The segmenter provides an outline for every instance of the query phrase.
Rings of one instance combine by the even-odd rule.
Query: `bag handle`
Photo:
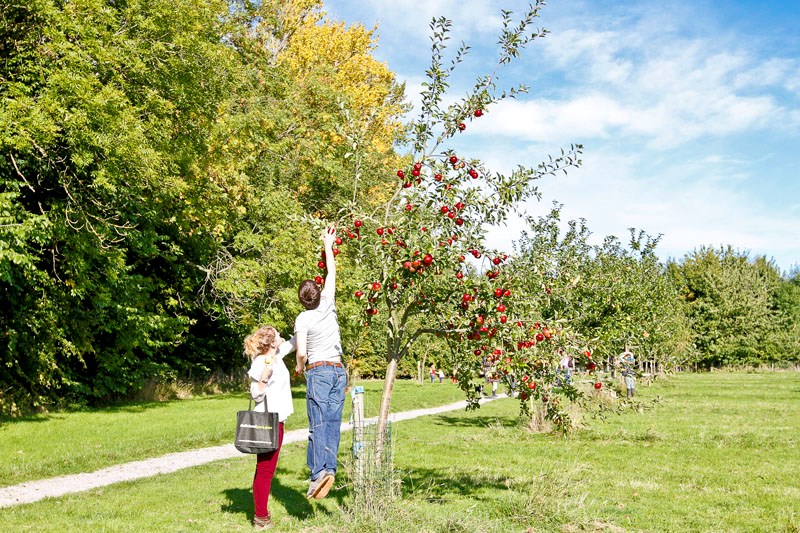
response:
[[[265,387],[264,398],[265,412],[269,412],[268,407],[266,389]],[[249,394],[249,405],[248,410],[252,411],[253,407],[253,399],[251,394]]]

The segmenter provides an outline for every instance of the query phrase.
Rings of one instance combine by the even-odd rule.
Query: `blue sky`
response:
[[[543,201],[526,206],[530,214],[545,214],[554,200],[563,204],[562,219],[585,218],[598,243],[607,234],[626,240],[629,226],[663,236],[658,251],[662,258],[678,258],[702,245],[730,245],[739,250],[772,258],[784,272],[800,263],[800,35],[800,1],[737,1],[553,0],[543,10],[538,24],[552,33],[531,45],[512,69],[501,72],[500,87],[528,84],[530,93],[490,108],[481,120],[473,122],[458,142],[497,171],[509,170],[519,164],[533,165],[571,143],[584,144],[583,166],[565,176],[542,180]],[[454,83],[452,95],[463,95],[475,77],[493,69],[501,7],[521,14],[528,2],[473,0],[327,0],[325,7],[332,19],[378,27],[379,44],[376,53],[406,83],[409,96],[413,101],[430,60],[429,21],[436,15],[452,19],[452,52],[461,40],[473,48]],[[492,232],[496,245],[507,250],[523,225],[515,220],[509,229]]]

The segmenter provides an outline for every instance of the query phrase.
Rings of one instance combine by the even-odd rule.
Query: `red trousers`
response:
[[[252,486],[255,511],[255,516],[261,518],[266,518],[270,516],[268,509],[268,502],[271,488],[271,484],[276,470],[278,458],[282,445],[284,434],[284,422],[279,422],[279,437],[277,450],[268,453],[258,454],[256,468]]]

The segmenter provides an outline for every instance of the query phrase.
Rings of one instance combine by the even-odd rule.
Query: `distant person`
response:
[[[442,369],[439,369],[437,373],[438,379],[439,379],[439,383],[443,383],[444,373]]]
[[[562,350],[559,350],[561,357],[559,364],[560,370],[562,374],[567,385],[571,384],[572,371],[574,367],[574,362],[570,355]]]
[[[484,372],[485,382],[491,384],[491,398],[498,398],[497,392],[499,381],[499,377],[497,374],[497,369],[494,362],[494,359],[490,357],[486,357],[484,360]]]
[[[267,453],[257,454],[256,468],[252,486],[254,503],[254,518],[253,523],[255,530],[264,530],[272,525],[268,504],[272,481],[274,477],[284,435],[284,422],[293,411],[289,372],[282,358],[295,348],[291,341],[283,341],[276,329],[265,325],[244,339],[244,351],[251,361],[251,366],[248,373],[250,380],[250,395],[255,402],[254,411],[265,412],[265,404],[273,412],[278,412],[279,424],[278,433],[279,437],[277,450]]]
[[[437,374],[436,369],[434,365],[431,365],[429,371],[430,383],[434,383],[437,376]]]
[[[627,350],[621,354],[619,360],[623,367],[622,374],[626,385],[627,393],[627,397],[630,398],[634,397],[635,393],[635,373],[634,366],[635,360],[633,354]]]
[[[298,315],[295,322],[297,353],[296,373],[304,372],[307,381],[306,402],[309,425],[307,464],[310,474],[307,498],[320,499],[326,497],[334,482],[338,466],[337,458],[340,441],[340,428],[345,397],[346,375],[342,360],[341,338],[335,301],[336,265],[332,247],[335,239],[335,229],[327,228],[323,234],[327,275],[324,281],[324,287],[321,291],[314,280],[303,280],[298,291],[298,297],[305,310]]]

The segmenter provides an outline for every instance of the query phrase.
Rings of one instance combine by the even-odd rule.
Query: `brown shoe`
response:
[[[325,472],[316,480],[311,482],[307,494],[307,499],[321,499],[327,496],[334,482],[334,476],[329,472]]]
[[[270,517],[261,518],[256,516],[253,522],[253,527],[255,531],[262,531],[272,527],[272,522]]]

